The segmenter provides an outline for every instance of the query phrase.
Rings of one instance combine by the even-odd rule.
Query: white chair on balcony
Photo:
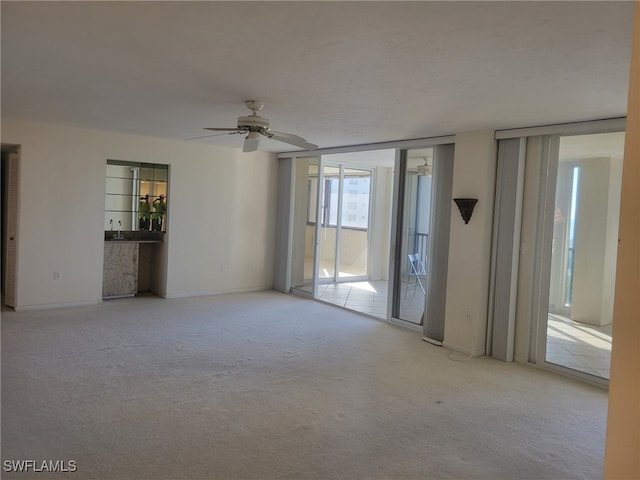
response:
[[[411,287],[413,287],[413,296],[415,296],[416,290],[419,285],[423,295],[425,295],[425,289],[423,285],[420,277],[426,275],[426,270],[424,265],[418,253],[413,254],[408,254],[408,258],[410,266],[410,272],[408,276],[406,289],[405,292],[405,299],[407,296],[408,292]]]

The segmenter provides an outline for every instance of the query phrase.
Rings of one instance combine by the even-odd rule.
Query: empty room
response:
[[[640,479],[638,248],[639,15],[637,1],[485,2],[178,1],[112,2],[2,1],[1,13],[2,376],[1,380],[2,478],[179,479]]]

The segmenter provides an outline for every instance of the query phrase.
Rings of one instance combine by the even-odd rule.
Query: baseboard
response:
[[[213,290],[207,291],[189,292],[174,294],[167,294],[164,298],[173,299],[216,295],[238,293],[247,293],[273,290],[273,288],[270,284],[269,286],[255,287],[232,289]],[[101,298],[94,301],[67,302],[47,304],[31,305],[22,305],[18,306],[14,309],[16,312],[23,311],[28,311],[52,309],[88,306],[98,305],[103,303],[103,299]]]
[[[399,320],[393,318],[389,320],[387,319],[382,319],[374,317],[385,322],[410,330],[419,332],[423,332],[423,326],[411,323],[411,322]]]
[[[462,346],[454,344],[442,342],[442,346],[450,350],[475,357],[485,356],[486,352],[485,349],[475,349],[471,352],[468,346]]]
[[[443,346],[442,341],[437,340],[429,337],[424,336],[423,335],[422,340],[433,345],[438,346]]]
[[[270,284],[269,286],[258,287],[254,287],[231,289],[226,289],[203,291],[192,292],[188,292],[172,294],[167,294],[165,298],[169,299],[188,298],[193,297],[210,296],[227,294],[240,293],[248,293],[273,290],[273,288]]]
[[[514,362],[523,364],[527,364],[528,362],[527,358],[526,357],[518,356],[514,356]]]
[[[26,311],[42,310],[51,309],[66,308],[98,305],[103,303],[103,299],[99,299],[95,301],[68,302],[48,304],[32,305],[25,305],[15,307],[15,312]]]
[[[186,298],[197,297],[208,296],[219,295],[224,292],[221,290],[212,290],[208,291],[188,292],[181,293],[166,294],[165,299],[175,299]]]

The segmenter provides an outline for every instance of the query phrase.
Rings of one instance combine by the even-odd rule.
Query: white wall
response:
[[[622,169],[621,160],[609,158],[591,158],[582,160],[579,164],[581,168],[576,223],[576,245],[574,265],[574,280],[571,313],[571,319],[580,322],[597,325],[611,325],[613,316],[613,300],[615,289],[615,272],[617,249],[617,237],[619,214],[621,173]]]
[[[261,152],[245,154],[238,150],[186,142],[3,119],[2,142],[21,145],[20,209],[18,245],[17,309],[35,308],[61,304],[88,304],[101,302],[106,159],[114,159],[170,165],[170,183],[168,196],[167,235],[165,243],[167,279],[158,279],[165,296],[172,297],[272,288],[273,281],[277,182],[277,161],[274,155]],[[53,271],[62,272],[62,278],[54,280]],[[223,262],[229,271],[221,271]]]
[[[463,197],[478,198],[470,223],[465,224],[455,203],[451,201],[451,218],[446,307],[445,314],[445,331],[443,345],[454,350],[477,355],[483,355],[485,351],[486,328],[490,271],[493,213],[497,150],[493,130],[456,134],[453,179],[453,198]],[[467,318],[469,312],[470,323]]]
[[[389,250],[391,219],[391,208],[393,196],[393,168],[389,167],[376,167],[375,174],[375,178],[374,199],[372,209],[372,217],[370,237],[370,245],[371,257],[369,266],[370,268],[370,280],[387,280],[389,265]]]

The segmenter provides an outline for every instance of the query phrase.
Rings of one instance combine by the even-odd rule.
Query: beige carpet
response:
[[[444,349],[422,342],[419,334],[317,302],[272,292],[167,300],[149,297],[109,301],[100,306],[18,313],[2,312],[2,449],[3,471],[8,460],[74,460],[76,473],[2,473],[2,478],[166,479],[599,479],[602,473],[607,397],[606,391],[529,367],[482,358],[459,363],[448,359]]]

